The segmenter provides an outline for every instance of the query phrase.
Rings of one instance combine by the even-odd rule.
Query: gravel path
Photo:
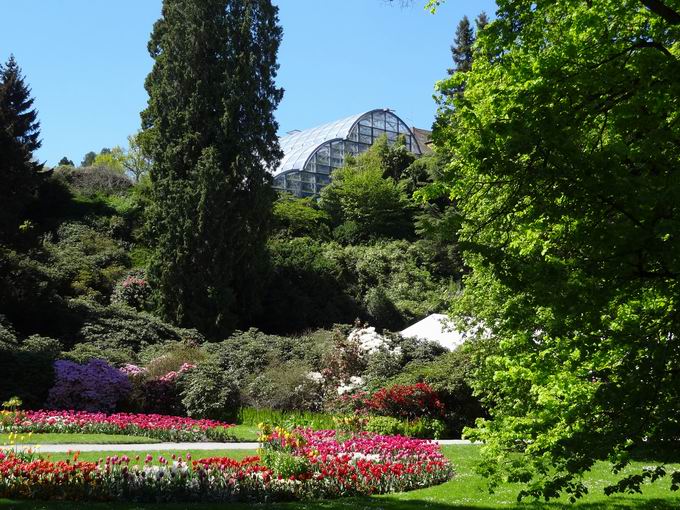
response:
[[[210,442],[192,443],[182,442],[184,443],[164,443],[142,444],[48,444],[40,445],[39,452],[44,453],[55,453],[73,451],[89,452],[94,451],[138,451],[147,452],[156,451],[221,450],[253,450],[259,448],[259,443],[255,442],[225,443]],[[469,440],[439,440],[438,443],[442,445],[448,445],[471,444]],[[10,448],[0,445],[0,449]],[[26,444],[22,446],[35,446]]]

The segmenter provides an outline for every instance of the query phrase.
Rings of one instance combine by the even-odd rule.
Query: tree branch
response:
[[[660,0],[640,0],[642,4],[646,6],[649,10],[660,16],[669,23],[673,25],[680,24],[680,13],[666,5]]]

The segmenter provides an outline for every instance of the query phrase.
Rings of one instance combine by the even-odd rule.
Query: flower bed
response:
[[[162,441],[221,441],[234,440],[228,429],[234,425],[212,420],[198,420],[190,418],[152,414],[135,414],[123,413],[111,414],[76,411],[20,411],[15,413],[14,421],[10,425],[0,426],[0,432],[69,433],[104,434],[118,434],[144,436],[158,439]]]
[[[179,459],[169,462],[161,457],[157,466],[148,455],[143,465],[137,465],[125,457],[112,457],[100,462],[59,461],[35,460],[11,453],[4,456],[0,452],[0,498],[150,501],[256,501],[261,502],[331,498],[412,490],[444,482],[452,477],[452,468],[435,443],[396,436],[379,436],[366,433],[342,438],[333,431],[301,431],[289,432],[278,429],[265,436],[261,457],[251,457],[238,461],[227,458],[212,458],[197,460]]]

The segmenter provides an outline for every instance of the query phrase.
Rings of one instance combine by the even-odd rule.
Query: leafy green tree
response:
[[[94,162],[97,155],[95,152],[91,151],[84,155],[82,162],[81,160],[81,162],[80,166],[83,167],[92,166]]]
[[[380,238],[407,238],[412,236],[411,204],[404,190],[393,177],[385,177],[385,174],[400,174],[399,168],[390,168],[390,163],[394,161],[393,155],[401,153],[400,146],[389,147],[386,137],[382,137],[366,152],[354,158],[348,158],[344,167],[334,171],[331,183],[321,191],[321,207],[330,215],[334,228],[334,235],[340,240],[351,243]]]
[[[33,106],[34,101],[30,96],[30,89],[25,83],[21,70],[13,56],[10,57],[6,64],[0,67],[0,198],[2,205],[0,209],[0,242],[7,242],[18,234],[22,216],[33,197],[38,183],[38,173],[43,166],[33,160],[33,152],[39,148],[41,144],[37,113]]]
[[[151,158],[147,153],[141,140],[144,137],[143,132],[141,132],[128,136],[128,150],[123,160],[123,165],[126,171],[130,173],[133,177],[135,182],[139,182],[142,177],[149,174],[152,164]]]
[[[557,2],[500,1],[496,19],[484,28],[477,42],[480,57],[465,77],[455,74],[444,88],[465,84],[465,94],[446,97],[434,140],[448,156],[448,177],[432,189],[451,194],[464,220],[460,237],[471,272],[456,311],[460,318],[473,316],[485,325],[498,341],[473,383],[490,407],[491,419],[481,421],[469,437],[484,440],[484,470],[494,483],[505,477],[526,483],[522,495],[550,498],[565,492],[575,499],[588,491],[579,477],[599,459],[610,460],[616,472],[626,466],[636,446],[676,441],[680,434],[676,410],[680,391],[680,314],[680,182],[677,169],[680,158],[680,19],[677,2],[592,0]],[[639,490],[642,482],[669,473],[677,489],[680,472],[657,466],[622,478],[605,492]]]
[[[63,157],[62,157],[58,164],[60,166],[74,166],[74,162],[65,156]]]
[[[274,205],[273,214],[274,219],[273,226],[273,232],[277,235],[285,237],[302,237],[306,236],[319,239],[328,239],[330,235],[330,216],[320,208],[315,200],[311,198],[298,198],[288,194],[284,194],[278,198]]]
[[[111,149],[105,148],[95,157],[92,163],[93,166],[105,167],[120,173],[124,173],[126,168],[125,164],[126,160],[126,155],[123,149],[118,146],[116,146]]]
[[[276,60],[282,33],[277,17],[277,9],[267,0],[164,0],[161,18],[154,26],[148,48],[155,64],[146,81],[150,104],[142,114],[145,141],[142,145],[153,162],[151,173],[152,189],[151,223],[157,244],[150,271],[151,280],[158,290],[158,302],[163,316],[179,324],[192,325],[212,336],[221,336],[256,312],[266,263],[265,246],[274,195],[268,168],[272,168],[280,157],[274,111],[284,93],[274,83],[278,66]]]

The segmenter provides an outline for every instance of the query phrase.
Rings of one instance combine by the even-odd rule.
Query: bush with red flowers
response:
[[[366,410],[374,414],[410,420],[418,418],[442,418],[444,411],[444,407],[436,391],[424,382],[411,385],[396,385],[378,390],[373,395],[364,398],[362,404]]]

